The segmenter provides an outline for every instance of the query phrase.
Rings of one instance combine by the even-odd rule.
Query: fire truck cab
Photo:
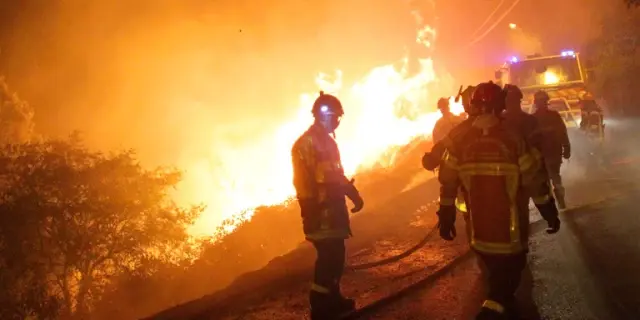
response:
[[[523,93],[524,97],[522,103],[523,109],[529,113],[533,113],[533,94],[539,90],[545,90],[551,98],[550,107],[559,111],[568,127],[579,127],[581,113],[580,106],[581,97],[587,93],[587,74],[580,60],[580,54],[573,51],[563,51],[559,54],[546,56],[538,55],[532,55],[522,59],[513,56],[495,72],[495,82],[502,85],[507,84],[517,85]]]

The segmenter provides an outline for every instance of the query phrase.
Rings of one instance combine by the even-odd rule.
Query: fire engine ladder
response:
[[[565,98],[552,98],[549,102],[560,102],[566,107],[562,110],[557,110],[563,119],[567,128],[579,128],[579,124],[580,110],[571,108],[570,102]],[[522,105],[522,109],[529,114],[533,114],[534,110],[534,106],[533,103],[527,103]]]
[[[563,97],[564,98],[554,98],[549,101],[550,103],[555,102],[560,102],[564,104],[566,110],[558,110],[564,121],[568,129],[569,128],[579,128],[580,123],[579,122],[580,113],[580,109],[571,109],[571,105],[567,99]]]

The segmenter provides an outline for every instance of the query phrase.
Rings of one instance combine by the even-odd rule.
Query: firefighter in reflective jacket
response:
[[[447,148],[439,173],[439,179],[441,183],[440,206],[438,213],[440,236],[446,240],[453,240],[456,234],[454,227],[456,211],[453,203],[461,186],[470,216],[471,232],[470,245],[480,258],[488,271],[489,292],[481,310],[476,319],[505,319],[515,313],[515,292],[519,284],[521,273],[525,266],[528,241],[528,194],[526,190],[543,179],[536,178],[539,173],[540,160],[530,151],[524,138],[505,127],[500,117],[505,105],[505,94],[502,88],[491,82],[479,84],[473,95],[472,104],[482,112],[474,119],[469,130],[457,134],[457,131],[464,130],[462,126],[455,127],[445,140]]]
[[[560,169],[562,162],[562,158],[569,159],[571,155],[571,147],[566,126],[563,119],[557,111],[548,108],[550,98],[546,92],[542,90],[534,94],[534,103],[536,107],[534,115],[538,121],[541,134],[540,151],[542,154],[547,171],[553,187],[553,191],[558,202],[558,207],[563,210],[566,206],[565,201],[565,192],[560,174]]]
[[[355,204],[352,213],[360,211],[364,203],[353,183],[345,177],[334,133],[344,112],[340,101],[334,96],[321,93],[314,103],[312,110],[315,121],[297,140],[292,148],[293,180],[301,213],[305,238],[315,246],[317,254],[313,284],[310,293],[311,319],[333,319],[355,308],[354,300],[343,297],[340,291],[340,282],[345,264],[345,240],[351,236],[349,214],[345,198],[348,197]]]
[[[457,117],[456,121],[460,121],[456,125],[449,128],[445,134],[444,132],[441,139],[437,140],[435,138],[440,136],[435,133],[436,129],[434,126],[434,132],[433,137],[434,145],[431,151],[426,153],[425,154],[422,159],[422,164],[425,169],[430,171],[434,171],[439,167],[446,149],[444,139],[451,131],[455,126],[469,127],[473,120],[478,114],[477,110],[474,110],[470,105],[471,96],[476,88],[473,86],[468,86],[465,90],[459,93],[459,97],[461,98],[465,113],[469,116],[465,120],[461,117]],[[467,209],[464,200],[461,194],[460,194],[455,203],[457,209],[465,215],[465,220],[468,216],[466,215]],[[443,98],[439,102],[444,100],[447,104],[447,111],[448,109],[449,103],[447,99]]]
[[[461,122],[462,122],[463,118],[455,115],[450,111],[449,99],[445,98],[440,98],[437,104],[437,106],[443,116],[437,121],[432,132],[432,138],[434,144],[440,141],[456,126]]]

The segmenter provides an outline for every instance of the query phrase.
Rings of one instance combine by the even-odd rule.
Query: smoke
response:
[[[521,28],[515,25],[515,28],[511,30],[508,37],[510,50],[516,55],[520,56],[524,56],[537,53],[543,53],[543,47],[542,42],[538,36],[533,33],[527,32]]]

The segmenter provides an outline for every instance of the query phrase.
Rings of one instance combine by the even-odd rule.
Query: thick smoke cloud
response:
[[[327,1],[311,5],[293,0],[271,1],[85,1],[34,3],[7,6],[4,14],[12,17],[3,21],[8,27],[2,37],[1,71],[7,74],[10,83],[35,106],[39,129],[52,134],[63,134],[74,129],[83,130],[94,145],[101,147],[130,146],[141,149],[143,157],[153,159],[168,153],[167,149],[179,148],[184,139],[197,138],[198,133],[184,129],[195,126],[217,127],[216,134],[230,143],[260,132],[261,128],[285,116],[296,106],[299,92],[314,90],[313,76],[319,71],[332,71],[337,68],[344,69],[346,77],[358,77],[371,67],[401,56],[404,42],[413,36],[409,10],[396,2],[379,0],[373,5],[364,1]],[[163,140],[161,148],[151,146]],[[377,41],[368,41],[372,34]]]

